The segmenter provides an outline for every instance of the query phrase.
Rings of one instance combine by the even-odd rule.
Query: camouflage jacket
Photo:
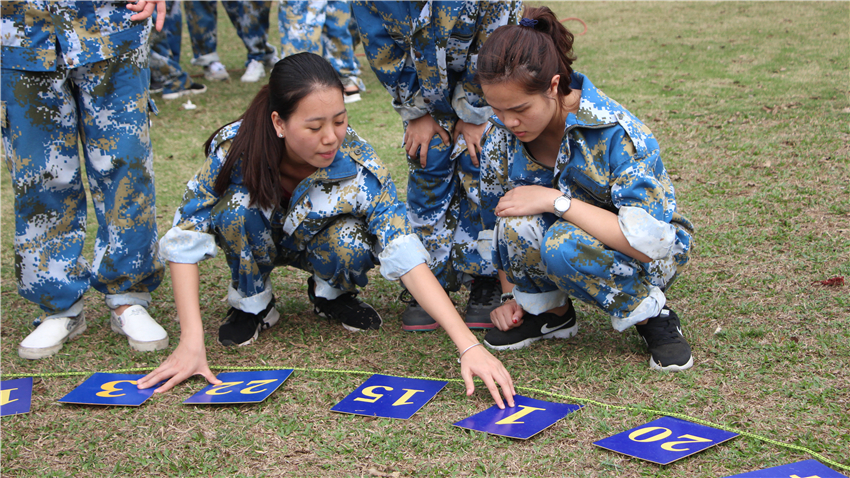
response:
[[[498,26],[519,22],[520,1],[417,1],[373,2],[355,1],[353,11],[370,65],[393,99],[393,106],[406,122],[430,113],[444,129],[451,132],[458,117],[471,124],[484,124],[492,112],[485,102],[479,85],[473,81],[479,48]]]
[[[523,185],[540,185],[556,188],[570,196],[618,214],[620,226],[632,246],[654,260],[669,257],[677,237],[685,245],[690,245],[693,227],[688,219],[678,213],[674,188],[661,159],[659,145],[649,128],[623,107],[594,86],[588,78],[579,73],[573,73],[570,87],[582,91],[578,115],[569,114],[565,122],[564,134],[554,170],[538,163],[529,154],[523,144],[494,115],[490,120],[493,124],[485,133],[482,142],[481,179],[481,207],[485,233],[482,239],[490,238],[496,221],[495,206],[507,190]]]
[[[378,158],[372,147],[362,139],[350,128],[331,165],[318,170],[298,184],[292,195],[287,208],[279,207],[262,211],[273,228],[281,228],[284,233],[293,237],[301,250],[330,223],[340,216],[347,215],[362,219],[378,243],[371,246],[380,253],[381,273],[390,280],[396,280],[418,264],[427,262],[428,254],[408,223],[405,204],[398,199],[395,186],[387,169]],[[197,263],[216,254],[215,239],[211,232],[211,211],[220,198],[215,192],[214,185],[224,163],[231,141],[235,137],[241,122],[236,122],[222,129],[211,145],[211,153],[199,171],[188,184],[181,205],[176,212],[173,227],[160,241],[161,256],[167,261],[181,263]],[[240,161],[234,167],[231,176],[231,184],[242,185],[242,165]]]
[[[2,46],[2,68],[29,71],[55,71],[57,64],[57,51],[62,55],[65,63],[72,68],[119,56],[132,50],[148,44],[151,30],[150,18],[140,22],[131,21],[129,17],[135,14],[126,7],[127,2],[91,1],[40,1],[3,1],[0,10],[2,14],[2,25],[0,29],[0,42]]]

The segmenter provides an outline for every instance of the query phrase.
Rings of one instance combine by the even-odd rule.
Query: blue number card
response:
[[[730,476],[726,478],[736,477],[759,478],[847,478],[847,477],[831,469],[814,459],[794,463],[740,474]]]
[[[185,404],[223,404],[256,403],[262,402],[283,384],[293,371],[292,369],[284,369],[280,370],[223,373],[216,376],[224,383],[217,385],[209,385],[183,402]]]
[[[519,395],[514,395],[515,406],[500,409],[495,405],[485,410],[453,424],[459,427],[517,439],[528,439],[543,430],[549,427],[567,415],[582,408],[581,404],[577,405],[542,401]]]
[[[155,386],[141,391],[137,387],[137,381],[145,375],[95,373],[80,385],[58,401],[62,403],[97,405],[128,406],[139,406],[152,396]]]
[[[448,382],[431,380],[406,378],[375,374],[368,379],[359,387],[330,409],[336,412],[360,415],[402,419],[408,419],[432,399],[440,391],[446,386]]]
[[[644,425],[598,441],[593,444],[606,449],[659,464],[665,465],[735,437],[738,434],[670,417],[662,417]]]
[[[18,379],[8,380],[0,382],[0,416],[3,416],[28,413],[31,407],[31,402],[33,383],[32,376]]]

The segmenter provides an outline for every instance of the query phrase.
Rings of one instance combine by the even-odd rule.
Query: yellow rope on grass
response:
[[[614,405],[594,400],[566,395],[530,387],[516,386],[516,389],[532,392],[571,402],[600,406],[611,409],[634,411],[651,414],[668,416],[723,430],[764,442],[776,446],[808,454],[826,464],[845,471],[850,471],[850,465],[844,465],[828,458],[813,450],[802,446],[785,443],[759,435],[694,417],[679,413],[628,405]],[[272,366],[231,367],[221,366],[211,366],[210,370],[249,371],[289,369],[295,371],[318,373],[327,373],[371,375],[375,372],[351,370]],[[90,375],[95,372],[79,371],[81,372],[68,372],[25,374],[21,373],[11,374],[0,374],[3,379],[9,379],[29,377],[38,378],[49,378]],[[99,373],[135,373],[153,370],[156,367],[139,367],[104,371]],[[419,376],[407,376],[402,378],[446,381],[463,383],[463,379],[451,378],[447,379]]]

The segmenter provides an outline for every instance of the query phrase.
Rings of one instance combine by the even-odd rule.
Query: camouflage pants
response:
[[[271,1],[221,1],[222,5],[235,28],[237,34],[247,49],[247,56],[246,65],[252,60],[267,62],[277,55],[276,49],[268,43],[269,19]],[[206,66],[215,61],[220,61],[217,51],[217,2],[213,1],[183,1],[194,57],[191,63],[200,66]]]
[[[279,30],[281,35],[282,57],[301,52],[310,52],[322,55],[327,59],[342,78],[351,78],[361,90],[366,90],[360,79],[360,66],[354,54],[353,41],[349,27],[351,12],[348,1],[324,1],[310,0],[308,1],[280,1],[279,17]]]
[[[20,295],[40,306],[47,316],[72,315],[82,310],[82,295],[91,287],[105,294],[109,308],[131,304],[148,305],[151,291],[160,284],[165,269],[157,257],[157,234],[153,164],[149,131],[148,48],[142,47],[118,57],[70,69],[60,59],[55,72],[31,72],[2,69],[2,101],[5,114],[2,137],[15,195],[15,230],[16,276]],[[98,223],[92,266],[82,255],[86,232],[87,208],[78,140],[82,142],[86,174]]]
[[[436,134],[429,145],[426,168],[421,166],[418,158],[408,158],[409,171],[407,193],[408,219],[430,255],[429,267],[445,289],[457,291],[463,282],[473,276],[496,276],[496,271],[489,257],[480,255],[476,242],[483,225],[480,214],[479,195],[479,168],[474,166],[467,150],[444,145],[440,136]]]
[[[333,299],[348,291],[353,291],[368,284],[367,274],[378,262],[373,246],[378,241],[369,231],[365,221],[345,214],[332,222],[318,234],[308,239],[301,238],[297,231],[291,235],[284,233],[281,225],[273,225],[260,209],[248,206],[250,196],[244,186],[232,184],[216,204],[211,213],[212,231],[218,245],[224,252],[231,271],[232,284],[227,297],[232,307],[251,313],[257,313],[263,310],[272,299],[269,277],[274,267],[291,266],[312,273],[316,283],[316,296]]]
[[[671,259],[642,263],[624,254],[606,247],[594,237],[567,221],[557,220],[553,213],[533,216],[498,218],[492,244],[493,260],[515,286],[514,293],[518,304],[527,312],[537,314],[565,304],[569,295],[596,306],[610,315],[614,328],[621,331],[658,313],[666,301],[664,293],[688,261],[688,256],[674,255]]]
[[[162,31],[152,30],[151,43],[150,65],[152,82],[161,84],[163,88],[163,93],[170,93],[185,90],[192,84],[191,78],[180,66],[182,30],[182,15],[178,2],[168,1],[166,18]]]

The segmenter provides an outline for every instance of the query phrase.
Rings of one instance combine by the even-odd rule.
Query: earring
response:
[[[283,133],[278,133],[278,137],[281,138],[285,137],[284,136]]]

